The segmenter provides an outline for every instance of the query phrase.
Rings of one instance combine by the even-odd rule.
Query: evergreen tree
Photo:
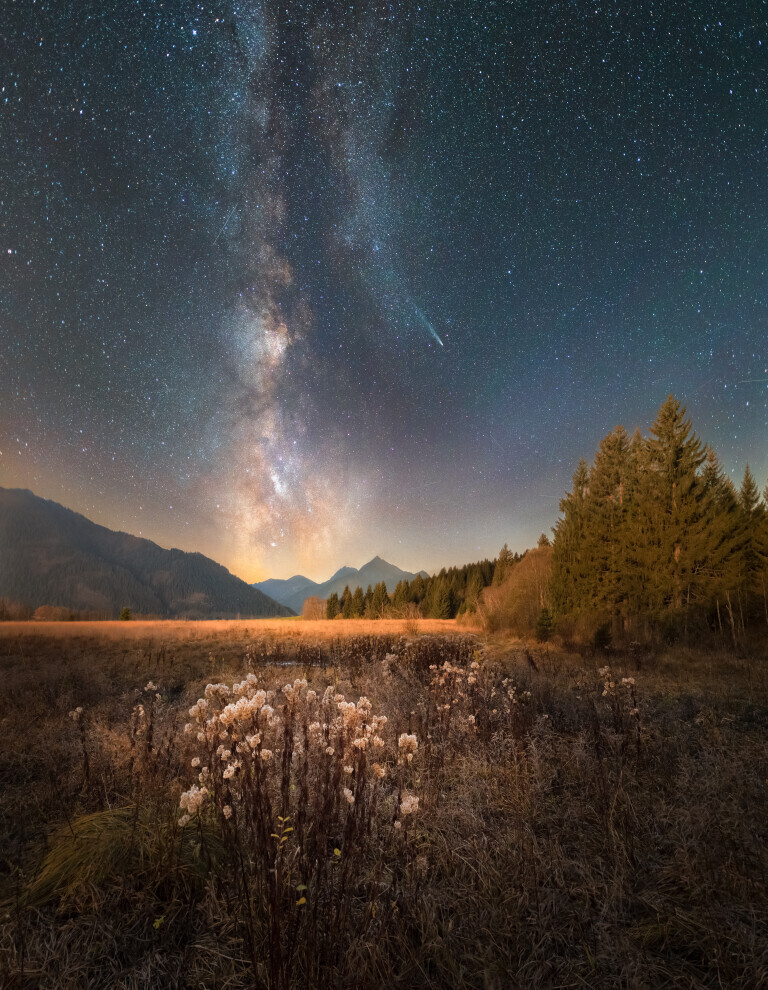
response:
[[[470,576],[467,582],[465,600],[466,610],[471,613],[475,612],[484,586],[482,572],[476,569]]]
[[[551,590],[553,607],[560,614],[595,609],[631,622],[634,616],[677,616],[686,632],[694,612],[723,628],[723,608],[727,605],[728,623],[733,615],[732,632],[763,613],[768,624],[768,514],[760,499],[757,485],[748,467],[739,493],[724,475],[713,450],[705,449],[692,430],[685,408],[671,395],[661,407],[647,439],[637,431],[631,440],[620,426],[602,440],[591,469],[581,460],[573,479],[573,490],[560,502],[561,516],[555,528]]]
[[[582,578],[584,590],[584,604],[612,614],[619,614],[624,611],[628,565],[626,558],[627,534],[626,530],[635,472],[634,450],[624,426],[618,426],[601,441],[588,480],[589,499],[587,499],[581,553],[586,556],[589,566]]]
[[[586,586],[588,566],[584,553],[585,523],[589,473],[586,462],[581,459],[573,476],[573,489],[560,502],[561,518],[556,522],[553,555],[552,602],[557,613],[564,614],[577,612],[585,606],[587,598]]]
[[[385,582],[378,582],[373,589],[373,595],[371,605],[371,613],[374,618],[379,618],[383,617],[385,611],[389,605],[389,598]]]
[[[499,553],[494,570],[493,585],[500,585],[508,575],[514,562],[513,557],[506,543],[505,543]]]
[[[715,615],[720,614],[720,607],[740,584],[741,562],[741,546],[743,542],[742,521],[739,509],[738,496],[732,482],[724,474],[714,450],[709,446],[701,475],[707,518],[711,520],[710,551],[703,570],[707,581],[707,597]],[[723,621],[720,615],[719,625]]]
[[[764,621],[768,626],[768,485],[765,486],[762,505],[762,515],[759,525],[757,547],[761,564],[759,577],[760,593],[763,605],[763,613]]]
[[[536,637],[539,642],[546,642],[550,639],[554,626],[554,621],[550,610],[546,608],[542,608],[539,613],[536,624]]]
[[[364,598],[364,614],[366,618],[373,618],[373,601],[374,593],[371,585],[369,583]]]
[[[353,595],[352,602],[353,617],[358,618],[363,616],[365,608],[365,600],[363,591],[361,586],[357,586]]]
[[[392,606],[396,613],[402,610],[408,602],[408,583],[404,580],[400,580],[396,586],[392,596]]]
[[[345,587],[341,597],[341,613],[343,618],[348,619],[353,618],[353,602],[352,593],[348,585]]]
[[[419,606],[423,601],[427,592],[427,582],[423,576],[419,573],[413,580],[410,585],[410,600]]]
[[[644,447],[644,456],[639,463],[637,512],[633,529],[634,557],[643,580],[645,600],[640,602],[649,611],[657,614],[667,611],[680,612],[705,599],[707,591],[707,561],[713,549],[712,510],[705,497],[704,485],[697,472],[707,456],[703,445],[692,431],[690,420],[685,418],[685,409],[671,394],[660,409]]]
[[[334,591],[327,600],[326,605],[326,619],[335,619],[340,611],[339,595]]]
[[[749,619],[756,613],[761,602],[765,602],[763,595],[765,584],[765,560],[763,555],[764,541],[765,511],[760,499],[759,488],[747,464],[738,497],[738,513],[740,522],[741,540],[739,566],[740,576],[739,588],[737,592],[742,629],[745,623],[744,612]]]
[[[438,578],[436,582],[431,598],[430,611],[429,613],[430,617],[438,619],[447,619],[451,617],[451,602],[449,589],[444,579]]]

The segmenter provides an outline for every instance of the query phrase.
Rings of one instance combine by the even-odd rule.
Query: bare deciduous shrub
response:
[[[531,636],[535,634],[537,620],[542,609],[550,607],[549,587],[551,571],[552,547],[539,547],[528,551],[520,561],[514,565],[502,585],[484,588],[477,610],[478,617],[486,634],[507,631],[522,636]]]

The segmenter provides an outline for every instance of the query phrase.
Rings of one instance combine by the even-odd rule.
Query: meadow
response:
[[[555,646],[469,632],[450,621],[248,621],[239,622],[0,623],[0,985],[19,988],[260,987],[744,987],[768,986],[768,658],[763,647],[745,655],[680,647],[577,653]]]

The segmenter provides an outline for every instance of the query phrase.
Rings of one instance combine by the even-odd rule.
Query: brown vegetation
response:
[[[476,624],[487,633],[506,631],[518,636],[530,636],[535,632],[537,620],[543,608],[550,608],[550,594],[549,589],[552,567],[552,549],[548,545],[528,550],[521,560],[512,567],[509,574],[500,585],[484,588],[475,616],[468,616],[470,622],[474,619]]]
[[[768,657],[686,652],[631,652],[590,659],[500,638],[401,636],[403,622],[134,623],[3,626],[0,644],[3,707],[0,725],[0,901],[0,985],[12,987],[377,986],[408,987],[758,987],[768,980],[768,862],[765,807],[768,772]],[[254,710],[209,721],[239,698]],[[200,806],[187,794],[208,785]],[[188,710],[206,693],[210,706]]]

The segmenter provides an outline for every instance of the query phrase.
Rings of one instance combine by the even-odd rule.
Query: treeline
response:
[[[44,605],[35,608],[25,603],[0,598],[0,622],[7,621],[26,621],[30,620],[47,621],[88,621],[88,622],[113,620],[116,616],[110,611],[104,610],[72,609],[66,606]],[[130,618],[147,621],[152,620],[158,620],[163,617],[155,613],[134,613],[127,607],[122,609],[119,619]]]
[[[642,636],[652,627],[683,635],[708,629],[720,631],[734,640],[751,625],[768,621],[768,486],[762,496],[748,465],[738,490],[722,470],[714,450],[697,437],[681,403],[670,395],[661,407],[647,437],[636,431],[632,437],[619,425],[602,440],[591,467],[581,460],[573,477],[573,488],[560,503],[561,517],[555,526],[550,590],[552,611],[559,620],[589,613],[606,617],[615,631]]]
[[[520,556],[511,552],[505,544],[496,560],[485,560],[460,567],[443,568],[438,574],[428,578],[418,575],[411,581],[400,580],[390,595],[384,581],[364,590],[359,585],[352,591],[347,585],[340,597],[337,593],[331,594],[324,604],[324,618],[354,618],[415,617],[449,619],[476,610],[484,589],[493,584],[502,582]],[[323,604],[316,599],[315,609]],[[311,613],[312,605],[303,612]]]

